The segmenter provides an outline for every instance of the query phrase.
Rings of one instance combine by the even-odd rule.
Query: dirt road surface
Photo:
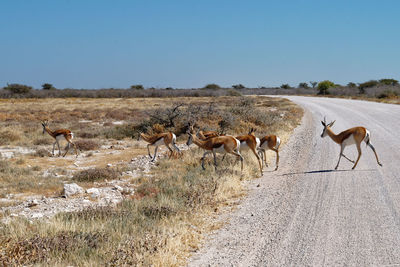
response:
[[[400,105],[394,105],[352,100],[292,96],[287,98],[301,105],[305,110],[302,125],[298,127],[281,153],[280,169],[276,172],[272,172],[274,159],[263,177],[252,182],[249,195],[231,216],[224,227],[210,236],[202,248],[189,261],[189,266],[388,266],[400,266]],[[336,133],[354,126],[365,126],[371,133],[371,141],[374,145],[384,167],[378,166],[373,153],[370,148],[362,144],[363,153],[356,169],[350,170],[353,164],[343,158],[337,171],[333,171],[339,156],[339,146],[328,137],[321,139],[322,126],[320,121],[326,115],[327,121],[336,120],[332,130]],[[345,148],[345,153],[349,158],[356,159],[357,154],[355,145]]]

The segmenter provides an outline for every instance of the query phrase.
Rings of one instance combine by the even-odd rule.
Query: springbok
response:
[[[380,162],[377,154],[374,147],[370,141],[370,132],[364,127],[358,126],[360,127],[354,127],[346,130],[336,135],[331,128],[335,121],[327,124],[324,116],[324,121],[321,122],[324,128],[320,137],[324,138],[327,134],[335,142],[341,146],[340,152],[339,159],[335,168],[337,170],[342,156],[353,163],[355,162],[346,157],[343,153],[345,147],[351,145],[356,144],[358,152],[358,157],[352,169],[355,169],[362,154],[361,149],[361,141],[365,141],[367,146],[371,148],[375,155],[377,162],[379,166],[384,166]]]
[[[224,135],[216,131],[206,131],[200,130],[197,132],[197,136],[203,140],[205,140],[209,138],[216,137]],[[191,133],[194,133],[194,129],[193,125],[189,124],[189,129]]]
[[[247,135],[237,136],[236,137],[240,142],[240,151],[245,150],[249,150],[249,149],[253,152],[256,157],[258,161],[261,175],[263,175],[262,164],[260,158],[260,157],[257,152],[258,147],[259,149],[260,143],[260,139],[258,138],[254,135],[255,129],[251,128],[248,134]]]
[[[170,132],[165,132],[167,133],[162,133],[151,135],[149,135],[142,133],[138,136],[138,142],[140,138],[140,137],[144,140],[150,144],[147,145],[148,153],[149,157],[153,160],[150,161],[152,162],[155,160],[158,148],[158,146],[163,145],[167,147],[171,154],[170,153],[169,159],[173,155],[173,151],[169,145],[172,144],[172,145],[177,152],[180,153],[179,149],[176,145],[176,136],[174,133]],[[150,146],[155,146],[155,150],[154,155],[152,158],[150,151]]]
[[[61,151],[59,143],[59,141],[63,138],[67,141],[68,145],[67,144],[66,150],[63,156],[64,157],[65,157],[69,150],[71,145],[73,146],[76,154],[76,157],[78,157],[78,154],[76,146],[71,140],[73,139],[74,135],[70,130],[66,129],[60,129],[53,131],[49,129],[48,125],[48,121],[44,121],[40,124],[42,124],[43,130],[43,134],[46,132],[52,137],[56,140],[53,144],[52,155],[54,156],[55,145],[57,144],[59,151],[59,156],[61,156]]]
[[[271,150],[275,152],[276,152],[276,166],[275,171],[278,169],[279,165],[279,147],[281,142],[280,138],[275,135],[267,135],[263,137],[262,137],[260,141],[260,145],[258,149],[259,153],[262,157],[267,168],[268,166],[266,159],[266,150]]]
[[[214,157],[214,161],[215,171],[217,167],[216,153],[227,153],[232,154],[236,156],[240,159],[241,163],[241,171],[243,171],[243,158],[240,153],[240,141],[232,136],[226,136],[212,137],[205,140],[200,139],[197,135],[189,131],[187,131],[188,139],[186,144],[189,146],[193,143],[199,147],[207,150],[203,155],[201,161],[202,169],[205,170],[204,163],[205,156],[212,153]]]

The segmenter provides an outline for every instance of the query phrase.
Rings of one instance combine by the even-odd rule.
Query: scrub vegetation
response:
[[[136,141],[139,132],[155,133],[170,130],[176,134],[178,145],[188,140],[186,133],[188,122],[195,122],[197,128],[204,130],[215,130],[234,135],[246,134],[251,127],[257,129],[257,135],[274,134],[280,136],[284,145],[292,130],[301,122],[302,109],[285,99],[262,97],[222,96],[218,97],[153,98],[92,98],[2,99],[0,107],[0,131],[1,149],[25,148],[32,152],[19,154],[12,158],[0,160],[0,196],[5,197],[10,194],[61,196],[63,182],[74,182],[85,188],[121,177],[121,173],[129,169],[129,158],[146,154],[145,143]],[[0,223],[0,265],[77,266],[119,266],[123,265],[152,266],[169,266],[184,265],[188,255],[197,250],[204,234],[221,226],[212,219],[225,211],[232,209],[238,199],[246,194],[245,181],[259,176],[258,164],[253,155],[244,153],[245,165],[243,173],[235,159],[229,156],[223,161],[218,157],[219,168],[215,171],[210,157],[206,162],[206,171],[201,170],[200,161],[203,151],[193,146],[188,150],[184,150],[182,157],[176,159],[160,158],[150,172],[131,179],[130,183],[135,185],[135,193],[127,196],[118,205],[86,209],[76,212],[64,212],[48,219],[28,220],[18,216],[6,223]],[[73,154],[65,158],[49,157],[53,141],[47,134],[43,136],[40,121],[49,120],[51,129],[62,128],[70,129],[75,135],[74,140],[82,151],[79,159],[86,169],[82,171],[73,165],[75,158]],[[65,176],[60,181],[59,175],[72,171],[71,177]],[[47,171],[50,175],[42,176],[43,171]],[[113,167],[105,167],[110,161]],[[120,153],[108,153],[116,150]]]

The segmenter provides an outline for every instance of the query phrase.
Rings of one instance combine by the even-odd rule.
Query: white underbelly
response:
[[[66,139],[64,137],[64,135],[58,135],[57,137],[56,135],[56,140],[59,141]]]
[[[249,148],[248,144],[245,142],[241,142],[240,145],[240,150],[248,150]]]
[[[356,144],[356,140],[355,140],[353,135],[350,136],[350,137],[343,141],[343,144],[346,146],[348,146]]]
[[[268,145],[268,141],[267,141],[263,143],[260,147],[266,150],[270,149],[269,148]]]
[[[224,145],[221,146],[217,148],[214,148],[213,151],[217,153],[226,153],[225,148],[224,150]]]
[[[165,145],[164,139],[162,138],[160,139],[153,144],[154,145],[156,146]]]

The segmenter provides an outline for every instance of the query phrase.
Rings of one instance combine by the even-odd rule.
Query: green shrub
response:
[[[139,90],[144,90],[144,89],[143,85],[131,85],[130,89]]]
[[[350,81],[347,85],[348,87],[353,88],[357,87],[357,85],[355,83],[351,82]]]
[[[95,168],[93,169],[89,169],[81,171],[77,173],[73,176],[73,180],[80,182],[91,182],[103,180],[107,179],[108,180],[114,180],[119,178],[120,174],[120,172],[116,170],[109,168]]]
[[[45,90],[54,90],[57,88],[53,87],[53,85],[49,83],[45,83],[43,84],[42,85],[42,89]]]
[[[307,83],[305,82],[301,82],[303,83],[299,83],[298,87],[301,88],[308,89],[309,87]]]
[[[374,80],[370,80],[370,81],[362,83],[360,83],[359,88],[362,89],[373,87],[378,85],[379,83],[378,81]]]
[[[286,89],[291,89],[292,87],[288,84],[283,84],[279,87],[281,88]]]
[[[7,84],[7,86],[2,89],[7,90],[15,94],[22,94],[29,93],[32,89],[32,87],[30,86],[25,85],[21,84],[16,84],[17,83],[13,84]]]
[[[318,94],[321,95],[321,94],[323,95],[330,94],[330,93],[328,89],[336,86],[335,85],[332,81],[326,80],[324,81],[319,82],[317,87],[318,89]]]
[[[394,79],[390,79],[386,78],[387,79],[383,79],[379,80],[379,83],[386,85],[390,85],[393,86],[398,85],[398,81]]]
[[[241,84],[236,84],[238,85],[232,85],[232,88],[237,89],[245,89],[246,87],[245,86]]]
[[[208,84],[202,88],[205,89],[210,89],[217,90],[222,88],[218,85],[214,83],[210,83],[212,84]]]

